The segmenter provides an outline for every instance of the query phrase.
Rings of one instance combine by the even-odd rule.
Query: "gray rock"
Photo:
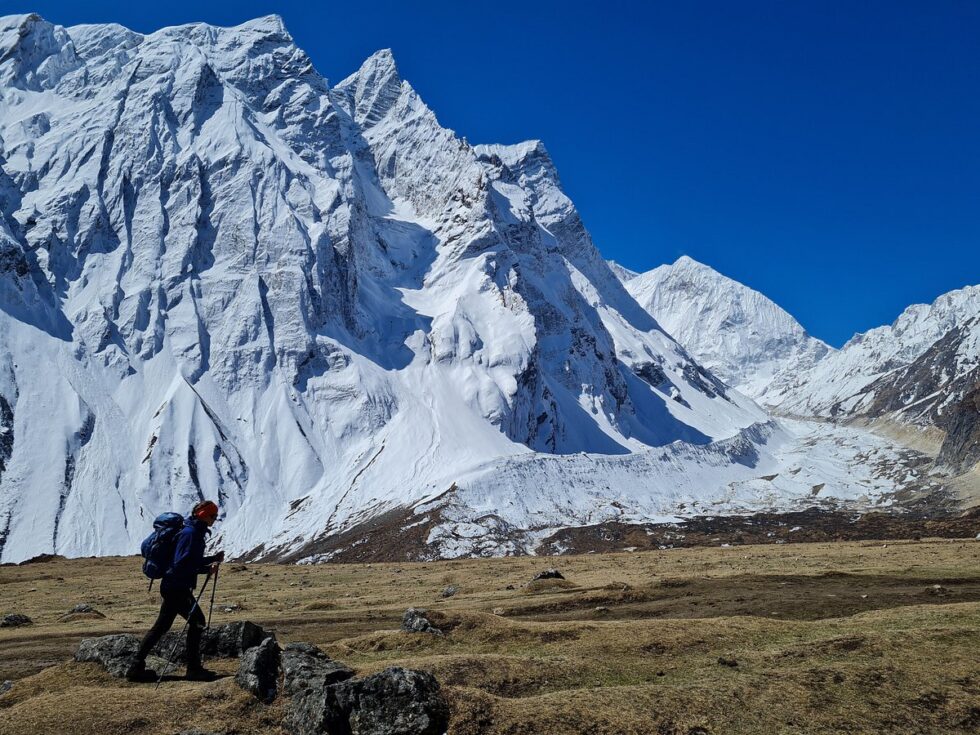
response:
[[[535,575],[532,579],[532,581],[551,579],[566,579],[556,568],[549,568]]]
[[[33,624],[33,621],[26,615],[14,613],[6,615],[0,620],[0,627],[18,627]]]
[[[321,690],[326,686],[350,679],[354,676],[354,671],[341,663],[333,660],[314,645],[300,642],[287,644],[282,653],[282,667],[284,675],[283,689],[286,694],[291,696],[303,690]]]
[[[442,635],[442,631],[434,626],[429,620],[425,609],[415,608],[408,608],[404,614],[401,629],[406,632],[417,633],[426,633],[438,635]]]
[[[123,679],[139,647],[140,641],[139,636],[128,634],[114,634],[100,637],[83,639],[75,655],[75,660],[81,662],[95,662],[100,664],[112,675]]]
[[[321,690],[307,690],[294,696],[285,724],[288,731],[294,735],[321,735],[325,733],[351,735],[443,735],[448,728],[449,709],[438,683],[431,673],[394,667],[362,679],[353,679],[329,686]]]
[[[441,595],[444,598],[448,598],[453,596],[458,593],[458,588],[453,585],[449,585],[442,590]]]
[[[235,679],[237,684],[246,690],[252,693],[262,701],[268,703],[272,702],[276,698],[278,677],[281,664],[281,651],[274,637],[268,636],[257,646],[247,649],[241,658],[238,670]]]
[[[202,655],[209,657],[238,658],[248,649],[259,645],[267,637],[275,638],[274,634],[249,621],[241,621],[215,627],[205,631],[202,637],[201,646]],[[173,661],[183,663],[186,659],[186,636],[177,631],[172,630],[165,635],[152,651],[163,658],[169,658],[176,645]]]
[[[101,619],[106,617],[104,614],[87,604],[83,603],[75,606],[69,610],[66,614],[59,617],[59,621],[66,622],[70,622],[78,620]]]
[[[13,686],[13,682],[9,680],[4,680],[0,685],[0,696],[7,693],[11,690]]]

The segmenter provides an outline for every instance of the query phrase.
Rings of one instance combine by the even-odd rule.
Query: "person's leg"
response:
[[[179,611],[179,606],[174,604],[174,599],[165,596],[162,600],[161,607],[156,621],[144,637],[136,655],[137,661],[144,661],[149,653],[171,627]]]
[[[205,616],[196,601],[192,589],[179,599],[177,611],[181,616],[188,620],[188,626],[186,652],[187,671],[193,671],[202,669],[200,647],[202,634],[206,624]]]

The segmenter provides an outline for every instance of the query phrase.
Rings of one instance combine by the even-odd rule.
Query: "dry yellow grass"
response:
[[[443,684],[452,705],[452,734],[606,733],[610,734],[785,733],[976,733],[980,725],[980,541],[925,541],[733,547],[538,559],[520,558],[409,564],[326,565],[311,567],[225,565],[219,583],[218,604],[241,604],[240,612],[215,611],[215,623],[247,619],[275,629],[281,641],[311,641],[364,674],[395,664],[432,670]],[[218,733],[279,733],[284,703],[262,706],[236,687],[231,677],[207,684],[167,681],[158,690],[113,679],[94,665],[68,661],[79,638],[113,632],[143,632],[153,620],[158,597],[147,593],[136,558],[74,559],[0,569],[0,613],[23,612],[35,620],[34,626],[0,630],[0,678],[15,678],[13,690],[0,698],[0,733],[174,734],[189,728]],[[408,606],[427,607],[448,635],[438,637],[397,632],[401,614]],[[58,620],[76,603],[87,602],[108,616],[104,619]],[[526,585],[535,572],[555,564],[569,582]],[[236,663],[218,660],[208,664],[230,675]],[[439,594],[448,583],[459,587],[459,594],[444,600]]]

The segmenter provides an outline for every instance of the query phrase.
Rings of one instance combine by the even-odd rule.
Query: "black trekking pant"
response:
[[[144,637],[136,657],[143,662],[154,647],[171,627],[178,615],[188,620],[188,627],[186,647],[186,661],[189,669],[200,668],[201,664],[200,644],[202,633],[206,625],[206,620],[203,612],[197,604],[192,590],[161,590],[162,602],[159,614],[154,624]]]

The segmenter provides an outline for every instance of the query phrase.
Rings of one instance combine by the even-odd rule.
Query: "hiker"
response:
[[[143,639],[126,675],[129,680],[138,681],[147,677],[145,662],[147,655],[171,627],[178,614],[188,621],[186,649],[186,680],[211,681],[216,675],[202,666],[200,648],[201,636],[206,624],[205,616],[196,602],[194,593],[198,574],[216,574],[220,563],[224,560],[224,551],[212,556],[204,556],[206,538],[219,514],[218,506],[213,501],[202,501],[195,505],[175,538],[172,562],[163,574],[160,585],[162,604],[156,621]]]

